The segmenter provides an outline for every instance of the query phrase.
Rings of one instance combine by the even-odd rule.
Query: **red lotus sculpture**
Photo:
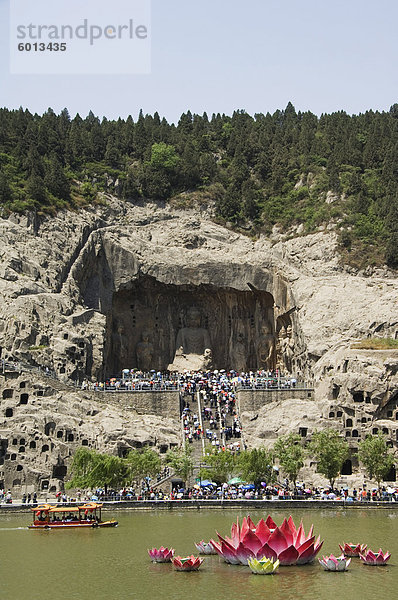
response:
[[[231,537],[223,537],[217,532],[219,542],[209,540],[216,551],[228,564],[247,564],[248,558],[253,557],[259,559],[264,557],[280,561],[280,565],[302,565],[313,561],[323,544],[318,537],[315,541],[312,525],[307,537],[301,522],[297,529],[291,516],[278,527],[269,515],[265,521],[261,519],[256,526],[249,516],[243,519],[241,527],[238,518],[231,528]]]
[[[191,556],[185,557],[178,556],[173,558],[172,562],[174,566],[177,571],[197,571],[201,565],[203,561],[203,559],[199,557],[194,557],[192,554]]]
[[[148,549],[148,553],[150,557],[152,562],[162,563],[169,562],[172,560],[175,550],[171,548],[169,549],[162,546],[158,549],[154,548]]]
[[[374,566],[384,566],[390,558],[391,556],[389,552],[384,553],[380,548],[378,554],[376,554],[369,550],[364,554],[361,553],[359,556],[361,560],[364,564]]]
[[[366,544],[360,544],[344,543],[343,546],[339,544],[340,549],[345,556],[352,557],[357,557],[366,552],[367,546]]]

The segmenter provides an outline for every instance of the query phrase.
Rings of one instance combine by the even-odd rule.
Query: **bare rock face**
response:
[[[50,494],[63,489],[63,481],[69,474],[71,459],[76,448],[82,446],[118,456],[125,456],[128,451],[146,446],[155,446],[162,452],[180,443],[178,409],[178,393],[174,401],[177,410],[154,414],[138,414],[134,406],[135,401],[130,393],[120,398],[112,398],[112,394],[104,394],[73,389],[33,371],[29,373],[7,372],[0,379],[1,414],[0,419],[0,481],[3,487],[12,489],[17,494],[41,490]]]
[[[60,212],[55,218],[19,217],[15,215],[0,221],[0,341],[1,357],[50,370],[64,383],[100,380],[119,373],[124,367],[161,370],[206,361],[208,368],[246,370],[279,368],[316,383],[315,400],[304,410],[308,420],[301,416],[303,405],[290,402],[276,403],[271,413],[259,413],[255,428],[247,421],[247,444],[252,445],[296,429],[328,426],[330,413],[343,414],[330,420],[346,434],[345,407],[355,412],[359,436],[377,427],[372,422],[382,417],[395,419],[396,357],[392,354],[354,353],[349,349],[352,341],[373,335],[396,337],[398,320],[398,283],[393,273],[383,270],[370,274],[354,274],[340,267],[334,230],[283,240],[281,236],[252,240],[213,223],[207,214],[183,212],[150,204],[138,206],[107,198],[105,206],[85,208],[76,213]],[[125,429],[114,424],[119,407],[112,407],[113,418],[101,413],[101,441],[94,447],[111,448],[112,439],[123,439]],[[79,413],[83,425],[77,425],[65,409],[64,431],[77,432],[87,422],[88,414]],[[59,409],[60,395],[51,395],[55,403],[47,405],[48,418],[59,427],[54,415]],[[21,427],[35,429],[36,417],[22,409]],[[16,416],[5,417],[7,397],[3,397],[3,430],[14,429]],[[66,389],[61,396],[69,407],[81,402]],[[364,414],[358,412],[360,391],[363,395]],[[140,441],[136,427],[128,439]],[[132,413],[128,411],[124,417],[133,428]],[[54,464],[54,456],[49,452],[48,462]],[[43,460],[34,466],[40,471]]]

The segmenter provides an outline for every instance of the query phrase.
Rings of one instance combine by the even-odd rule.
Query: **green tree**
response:
[[[363,464],[367,472],[370,479],[376,480],[378,486],[380,489],[380,483],[386,476],[393,465],[394,461],[393,457],[389,452],[386,442],[386,437],[379,432],[377,436],[368,435],[365,440],[361,441],[359,444],[359,452],[358,450],[359,459]]]
[[[317,471],[326,477],[329,481],[331,487],[333,488],[335,480],[340,473],[343,463],[347,458],[349,454],[349,448],[346,440],[342,438],[337,430],[331,429],[327,429],[314,433],[309,447],[309,451],[314,457],[317,462]]]
[[[8,180],[6,176],[3,172],[0,171],[0,203],[6,203],[12,200],[12,192]]]
[[[259,487],[262,481],[266,482],[268,484],[274,483],[276,479],[276,472],[273,467],[274,461],[274,453],[263,448],[242,451],[238,458],[238,469],[239,467],[241,477],[246,481],[254,483],[256,487]]]
[[[126,199],[136,199],[140,198],[141,194],[139,179],[138,173],[129,168],[127,175],[125,183],[123,190],[123,197]]]
[[[219,215],[225,219],[234,222],[238,222],[240,218],[240,214],[241,204],[240,195],[237,189],[235,189],[233,185],[229,185],[227,190],[226,190],[225,194],[219,196],[216,201],[216,210]]]
[[[185,449],[181,448],[177,449],[170,449],[166,454],[164,462],[173,469],[176,475],[186,482],[193,472],[194,463],[191,454],[190,448],[186,447]]]
[[[167,171],[174,171],[177,167],[179,163],[179,157],[174,147],[163,142],[152,144],[151,153],[151,158],[150,162],[151,166],[157,169],[163,169]]]
[[[71,472],[72,476],[66,487],[68,488],[85,487],[93,488],[103,486],[107,492],[108,486],[115,487],[122,484],[126,481],[127,473],[126,464],[124,460],[118,457],[99,453],[93,450],[82,447],[77,449],[74,455],[71,467]]]
[[[391,198],[391,204],[387,220],[386,227],[388,234],[387,238],[386,253],[386,262],[388,266],[394,269],[398,269],[398,197]]]
[[[165,200],[171,195],[171,185],[168,171],[161,169],[157,169],[146,163],[143,176],[143,190],[145,195],[150,198]]]
[[[97,196],[97,190],[96,186],[93,186],[90,182],[86,182],[81,185],[81,186],[80,190],[82,194],[83,197],[89,202],[94,201]]]
[[[215,482],[219,485],[229,480],[237,471],[237,463],[235,455],[228,451],[217,452],[216,450],[205,455],[204,459],[207,464],[200,469],[200,477],[203,479],[208,479]]]
[[[46,168],[46,173],[44,181],[48,191],[56,197],[66,201],[70,200],[70,184],[68,179],[65,174],[61,164],[54,153],[53,154]]]
[[[118,148],[114,137],[110,136],[107,142],[105,154],[104,158],[105,162],[113,167],[118,167],[120,162],[120,153]]]
[[[241,191],[242,195],[242,207],[244,216],[249,219],[257,219],[259,211],[258,202],[258,192],[254,183],[251,179],[245,181],[242,185]]]
[[[156,451],[150,448],[146,448],[142,450],[131,450],[125,459],[129,474],[134,479],[142,479],[146,477],[153,477],[161,470],[161,461]]]
[[[28,179],[27,182],[26,188],[28,196],[35,201],[40,204],[44,204],[47,199],[47,195],[44,181],[42,177],[33,173]]]
[[[289,480],[293,482],[294,488],[295,490],[298,473],[303,466],[305,453],[302,444],[302,439],[299,435],[291,433],[291,434],[278,438],[278,439],[274,446],[274,451],[283,471],[287,476]]]

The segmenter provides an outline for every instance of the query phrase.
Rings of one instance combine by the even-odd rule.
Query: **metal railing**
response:
[[[250,390],[281,391],[289,390],[300,391],[313,391],[313,386],[306,382],[291,382],[288,380],[285,381],[281,380],[276,381],[274,380],[262,381],[255,380],[251,381],[245,382],[240,382],[236,384],[236,391],[246,390]]]
[[[112,393],[127,393],[142,392],[179,391],[179,383],[163,382],[152,382],[145,381],[132,385],[125,385],[121,384],[120,386],[106,385],[97,385],[90,384],[83,389],[90,391]]]

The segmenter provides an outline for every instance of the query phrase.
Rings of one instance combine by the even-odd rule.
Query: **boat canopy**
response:
[[[31,508],[32,511],[39,512],[48,512],[52,513],[67,512],[89,511],[91,511],[102,508],[103,504],[101,503],[90,502],[83,505],[77,506],[54,505],[46,504],[40,505],[34,508]]]

